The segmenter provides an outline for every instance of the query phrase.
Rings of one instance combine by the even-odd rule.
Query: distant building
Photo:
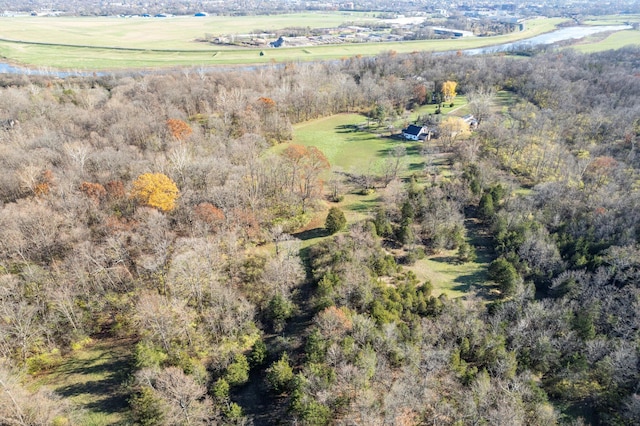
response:
[[[282,47],[285,45],[285,41],[283,37],[281,36],[276,40],[274,41],[269,43],[270,46],[276,48]]]
[[[470,37],[474,35],[472,32],[468,31],[452,29],[445,28],[439,27],[432,27],[434,34],[450,36],[459,38],[466,37]]]

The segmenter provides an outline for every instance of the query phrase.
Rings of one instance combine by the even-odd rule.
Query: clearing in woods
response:
[[[45,386],[54,391],[70,403],[76,413],[77,423],[87,426],[123,425],[127,424],[127,417],[128,407],[126,391],[123,385],[132,370],[132,350],[135,342],[131,339],[101,338],[83,348],[74,351],[64,358],[61,364],[36,379],[36,385]]]
[[[294,143],[318,147],[325,155],[333,168],[324,175],[326,181],[333,175],[346,173],[355,174],[359,173],[376,174],[393,148],[399,145],[405,146],[407,154],[403,161],[405,166],[400,178],[407,179],[413,174],[421,175],[426,161],[442,175],[450,174],[449,154],[439,152],[436,140],[428,142],[405,141],[397,133],[391,137],[386,127],[373,124],[363,115],[354,113],[330,116],[294,125]],[[434,295],[445,294],[450,297],[459,297],[465,295],[473,288],[482,288],[486,283],[486,269],[493,257],[489,239],[476,220],[468,219],[464,222],[467,229],[467,241],[475,247],[477,258],[475,262],[455,263],[456,250],[452,250],[430,255],[407,268],[415,273],[421,282],[428,280],[434,285]],[[349,223],[372,217],[381,200],[384,188],[371,193],[361,195],[356,191],[349,191],[340,203],[326,203],[326,209],[318,214],[311,226],[299,235],[303,240],[303,247],[307,247],[327,237],[322,228],[329,205],[338,206],[344,211]],[[453,108],[443,108],[444,114],[459,115],[466,113],[466,98],[458,96]],[[497,110],[514,102],[511,94],[499,92],[493,101]],[[434,113],[435,105],[426,105],[409,118],[414,120],[417,115]],[[393,124],[396,130],[409,123],[400,121]],[[276,147],[276,152],[285,149],[286,144]],[[430,153],[425,156],[423,147]]]

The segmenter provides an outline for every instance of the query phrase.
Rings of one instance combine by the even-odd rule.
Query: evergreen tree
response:
[[[339,231],[343,229],[346,225],[346,219],[344,214],[342,210],[336,207],[332,207],[329,211],[325,223],[325,227],[330,234],[334,234]]]

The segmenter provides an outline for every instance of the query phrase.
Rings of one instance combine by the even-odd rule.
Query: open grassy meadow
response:
[[[603,38],[595,36],[585,39],[584,42],[570,47],[582,53],[591,53],[621,48],[627,46],[636,45],[636,46],[640,45],[640,31],[634,30],[629,30],[625,31],[622,31],[611,34]]]
[[[261,31],[269,32],[290,27],[308,27],[312,28],[333,27],[345,24],[363,25],[376,19],[369,13],[341,13],[309,13],[234,17],[230,16],[211,16],[205,17],[183,16],[163,18],[121,17],[30,17],[0,18],[0,38],[36,42],[75,45],[146,49],[195,50],[211,50],[211,46],[205,43],[196,43],[195,39],[202,39],[207,34],[218,36],[229,34],[246,34]]]
[[[359,55],[373,55],[392,50],[401,53],[417,51],[454,51],[511,42],[551,31],[564,20],[559,18],[529,20],[525,31],[494,37],[480,37],[457,40],[435,40],[382,43],[362,43],[281,48],[240,48],[195,42],[206,35],[241,34],[256,31],[271,31],[293,26],[334,27],[344,23],[365,24],[375,19],[368,14],[336,13],[338,12],[246,17],[175,17],[171,18],[61,17],[34,17],[0,18],[0,56],[9,61],[35,67],[49,67],[63,69],[101,70],[182,66],[221,66],[296,61],[313,61],[344,58]]]

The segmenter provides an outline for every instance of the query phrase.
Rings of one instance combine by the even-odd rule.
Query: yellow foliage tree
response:
[[[131,193],[131,197],[141,203],[158,209],[164,211],[172,211],[175,207],[175,202],[179,195],[179,191],[175,183],[168,177],[161,173],[146,173],[141,175],[134,181]]]
[[[446,81],[442,83],[442,89],[441,89],[443,97],[445,102],[453,102],[457,94],[456,91],[457,86],[457,82],[453,81]]]
[[[455,140],[468,138],[471,134],[469,124],[459,117],[449,116],[440,123],[439,130],[440,138],[444,146],[450,148]]]

